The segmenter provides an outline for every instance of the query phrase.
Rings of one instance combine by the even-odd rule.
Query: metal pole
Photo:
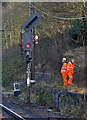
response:
[[[27,102],[30,103],[30,78],[31,80],[30,75],[31,74],[33,73],[31,72],[30,74],[30,70],[31,64],[30,66],[29,62],[27,62],[27,72],[26,70],[27,78]],[[32,13],[32,6],[30,4],[30,16]],[[30,54],[28,50],[27,53],[29,55],[31,55],[31,51]],[[32,34],[32,29],[31,32]],[[31,76],[32,76],[33,75],[31,75]]]
[[[26,72],[27,76],[27,102],[30,103],[30,65],[28,61],[27,63],[27,68]],[[27,51],[28,56],[29,55],[29,51]]]
[[[33,42],[32,57],[32,79],[35,80],[35,42]],[[33,34],[35,37],[35,27],[33,27]],[[32,11],[33,11],[34,14],[35,10],[34,7]],[[34,1],[32,4],[34,5]]]
[[[32,56],[32,63],[29,62],[27,62],[27,70],[26,70],[26,74],[27,74],[27,102],[30,103],[30,82],[31,82],[31,79],[34,80],[34,71],[35,71],[35,64],[34,64],[34,51],[35,51],[34,46],[35,46],[35,42],[33,46],[32,52],[29,53],[29,51],[27,51],[27,55]],[[33,8],[32,8],[32,5],[30,5],[30,16],[32,14],[32,12],[34,12],[34,11],[32,11]],[[34,28],[31,30],[31,33],[33,33],[33,35],[35,34],[35,29]],[[30,71],[30,70],[32,70]],[[31,69],[30,69],[31,68]]]
[[[33,42],[32,55],[32,59],[31,72],[31,79],[34,80],[35,80],[35,42]],[[30,5],[30,15],[35,12],[35,11],[31,4]],[[35,26],[31,31],[33,34],[34,36],[35,34]],[[34,2],[31,3],[34,5]]]

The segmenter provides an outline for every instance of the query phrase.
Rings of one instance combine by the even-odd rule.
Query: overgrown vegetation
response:
[[[71,28],[71,32],[74,28],[75,32],[77,32],[77,25],[79,28],[78,24],[73,21],[67,21],[56,19],[54,19],[45,15],[40,12],[41,17],[41,21],[36,25],[36,33],[39,37],[38,43],[36,46],[35,55],[36,65],[46,63],[45,68],[48,67],[50,68],[48,69],[52,69],[54,70],[60,67],[61,58],[62,58],[64,52],[68,49],[72,49],[73,45],[72,44],[72,40],[69,39],[68,36],[65,35],[64,30],[68,28]],[[6,6],[3,6],[3,14],[2,25],[4,30],[5,28],[5,32],[2,33],[3,47],[4,48],[8,48],[12,46],[16,46],[19,42],[20,44],[20,30],[21,26],[24,22],[29,16],[29,7],[28,9],[29,4],[27,3],[7,3]],[[67,2],[62,3],[56,2],[58,3],[35,3],[35,6],[44,11],[45,11],[50,14],[61,17],[77,17],[82,16],[82,11],[84,12],[84,16],[86,16],[87,11],[86,2],[84,3],[65,3]],[[78,42],[74,41],[74,47],[76,47],[77,43]],[[69,33],[74,35],[74,31],[72,32]],[[80,26],[84,25],[82,24],[84,23],[80,23]],[[72,24],[74,24],[74,26],[72,29]],[[12,11],[12,12],[10,15],[9,12]],[[17,8],[15,11],[13,10],[16,8]],[[36,9],[35,12],[38,12]],[[83,42],[82,38],[81,41]],[[44,8],[43,6],[44,4]],[[51,6],[51,10],[50,8]],[[84,38],[84,35],[83,36]]]
[[[63,81],[60,72],[61,64],[62,66],[61,60],[64,55],[65,51],[72,50],[72,48],[76,48],[78,47],[87,45],[87,23],[86,19],[79,20],[67,21],[56,19],[54,19],[45,15],[40,12],[41,17],[42,17],[40,22],[36,25],[36,33],[39,37],[38,43],[35,47],[35,64],[36,70],[39,70],[43,72],[47,70],[52,71],[54,74],[48,82],[47,78],[45,83],[42,77],[44,76],[40,77],[36,84],[32,89],[33,91],[37,86],[42,87],[40,88],[38,96],[36,95],[32,92],[31,97],[31,99],[35,101],[40,103],[40,105],[51,106],[53,106],[52,101],[50,94],[45,91],[44,92],[44,88],[49,87],[51,88],[51,93],[53,88],[59,91],[62,89],[66,90],[63,86]],[[3,51],[2,72],[2,84],[5,88],[6,92],[7,91],[7,87],[13,88],[11,86],[14,81],[26,79],[26,66],[24,60],[24,56],[21,56],[18,48],[18,44],[22,41],[20,41],[20,32],[21,26],[26,20],[29,16],[29,11],[30,13],[29,7],[29,3],[3,3],[3,8],[2,13],[3,17],[2,22],[2,28],[6,31],[2,32],[2,45]],[[60,2],[62,3],[56,2],[58,3],[35,3],[35,7],[36,6],[40,9],[52,15],[58,16],[61,17],[77,17],[75,18],[82,16],[82,11],[84,11],[84,16],[87,16],[87,2],[83,3],[70,3]],[[72,89],[80,88],[85,86],[85,79],[82,79],[84,74],[83,73],[83,68],[76,64],[75,65],[75,78],[74,83],[72,87]],[[71,110],[67,105],[62,112],[65,114],[69,113],[72,116],[80,117],[78,116],[81,115],[83,116],[80,116],[86,118],[87,116],[86,107],[83,111],[81,105],[78,109],[76,106],[72,106]],[[23,88],[22,94],[19,96],[26,98],[26,88]],[[74,50],[75,57],[74,55],[74,59],[77,55]],[[35,12],[39,12],[36,9]],[[67,90],[69,88],[71,87],[67,87]],[[82,57],[84,56],[79,55]]]
[[[71,40],[70,45],[71,43],[70,48],[73,43],[75,48],[76,46],[76,41],[78,43],[78,47],[87,45],[87,23],[85,19],[82,20],[77,20],[74,22],[73,23],[71,28],[67,28],[65,29],[65,33],[66,33],[68,37],[69,35],[69,40]]]
[[[39,94],[36,102],[39,102],[39,104],[49,107],[53,107],[53,103],[51,93],[50,92],[46,92],[44,89],[40,88],[39,90]]]
[[[2,59],[2,86],[5,87],[10,87],[12,90],[12,86],[13,82],[17,81],[18,80],[18,76],[20,80],[21,77],[20,72],[21,71],[22,73],[22,69],[25,69],[23,68],[24,64],[23,66],[24,62],[24,61],[21,55],[17,53],[19,52],[17,51],[11,55],[8,55],[8,57]],[[10,53],[6,51],[6,54]],[[25,79],[23,77],[22,75],[22,79]],[[24,70],[23,71],[24,73]],[[19,76],[20,75],[20,78]]]
[[[72,105],[71,107],[67,106],[65,106],[62,112],[67,118],[81,119],[82,119],[86,120],[87,112],[86,113],[87,107],[86,105],[86,109],[85,107],[84,110],[82,106],[75,107],[77,106]]]

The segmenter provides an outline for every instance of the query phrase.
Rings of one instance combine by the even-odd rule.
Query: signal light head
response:
[[[32,51],[33,43],[32,35],[33,37],[32,33],[23,33],[23,49],[25,52],[29,51],[27,52]]]
[[[29,48],[31,46],[28,42],[26,45],[26,48]]]

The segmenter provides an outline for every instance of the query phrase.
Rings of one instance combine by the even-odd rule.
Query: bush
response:
[[[74,21],[71,28],[67,28],[65,29],[65,33],[67,36],[68,38],[69,36],[69,42],[74,43],[72,44],[76,44],[77,41],[80,47],[81,45],[82,47],[84,40],[85,42],[86,43],[87,38],[86,40],[87,35],[86,37],[87,31],[86,33],[87,28],[87,24],[84,19],[82,20],[75,20],[75,23]],[[71,41],[70,42],[70,40],[71,40]]]
[[[43,105],[47,106],[52,107],[53,105],[52,97],[50,92],[47,92],[42,88],[39,89],[39,94],[37,99],[37,103],[38,102],[42,105]]]

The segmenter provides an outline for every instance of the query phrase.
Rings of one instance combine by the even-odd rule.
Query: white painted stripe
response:
[[[69,77],[69,78],[73,78],[71,77],[73,76]]]
[[[69,67],[72,68],[74,67]]]
[[[63,71],[67,71],[65,70],[60,70]]]

